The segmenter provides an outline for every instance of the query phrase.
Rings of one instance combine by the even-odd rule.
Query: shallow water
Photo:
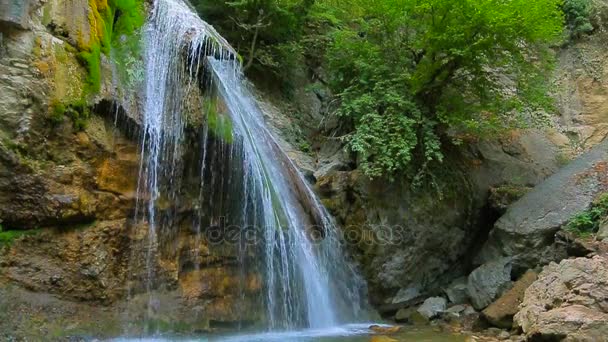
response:
[[[310,341],[329,342],[367,342],[374,341],[374,336],[381,337],[382,335],[375,334],[368,329],[371,324],[350,324],[331,328],[300,330],[296,331],[276,332],[250,333],[211,335],[206,335],[187,337],[168,337],[140,338],[124,338],[112,340],[115,342],[134,342],[138,341],[145,342],[189,341],[218,342],[306,342]],[[432,327],[406,327],[400,333],[389,335],[390,338],[400,342],[416,341],[417,342],[465,342],[465,336],[446,333],[438,331]],[[377,341],[382,342],[383,338],[378,338]]]

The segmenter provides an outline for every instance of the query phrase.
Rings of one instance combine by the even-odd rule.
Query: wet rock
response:
[[[489,305],[505,291],[509,289],[512,284],[511,279],[512,259],[507,257],[490,262],[479,267],[470,274],[468,279],[467,290],[472,303],[475,308],[479,310],[483,309]]]
[[[414,307],[408,307],[410,308],[405,308],[398,310],[394,317],[396,322],[400,323],[404,323],[409,321],[412,315],[417,309]]]
[[[0,24],[9,24],[17,27],[21,29],[25,29],[28,28],[29,14],[31,7],[31,0],[4,0],[0,2]]]
[[[581,258],[565,260],[558,264],[552,263],[545,267],[536,280],[526,291],[520,312],[515,315],[515,321],[529,339],[547,340],[554,339],[565,339],[569,341],[603,341],[608,334],[608,305],[606,301],[608,297],[608,256],[596,256],[591,259]]]
[[[457,279],[450,284],[444,291],[446,294],[450,302],[454,304],[462,304],[467,303],[469,298],[467,291],[467,277],[463,277]]]
[[[499,219],[476,261],[482,263],[508,256],[512,257],[516,273],[522,273],[526,270],[553,261],[558,261],[566,257],[565,252],[560,250],[554,243],[556,232],[576,214],[590,207],[592,203],[598,194],[607,190],[608,184],[608,140],[597,146],[589,152],[574,161],[543,182],[510,207],[506,214]]]
[[[505,329],[510,329],[513,324],[513,317],[519,310],[519,306],[523,300],[526,289],[537,279],[537,273],[533,271],[528,271],[524,276],[514,283],[513,287],[502,295],[499,299],[486,308],[482,313],[485,318],[494,326]]]
[[[428,320],[430,320],[437,317],[446,310],[447,304],[447,300],[442,297],[431,297],[424,301],[424,302],[416,311],[423,317]]]
[[[401,326],[388,326],[372,325],[368,328],[375,333],[382,334],[393,334],[398,332],[401,330]]]

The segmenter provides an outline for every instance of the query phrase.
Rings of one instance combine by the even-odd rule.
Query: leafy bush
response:
[[[580,38],[584,34],[590,33],[594,29],[590,21],[591,4],[590,0],[564,0],[563,8],[566,18],[566,22],[569,30],[570,36],[573,39]]]
[[[578,214],[572,218],[566,227],[566,230],[580,236],[588,236],[597,232],[599,228],[601,221],[608,216],[608,192],[602,195],[595,201],[590,209]]]
[[[460,141],[457,137],[486,134],[499,134],[510,128],[537,125],[549,121],[545,113],[551,110],[553,104],[548,94],[548,70],[553,66],[550,46],[563,40],[563,21],[562,0],[383,0],[371,2],[367,0],[238,0],[232,1],[210,0],[194,0],[195,5],[202,17],[215,26],[239,51],[249,72],[260,72],[267,81],[269,71],[287,86],[295,68],[304,61],[313,69],[320,67],[327,72],[326,79],[337,99],[341,133],[348,147],[357,154],[360,166],[369,177],[394,177],[405,173],[415,178],[422,176],[433,166],[442,161],[446,143]]]
[[[426,171],[430,163],[442,161],[442,146],[450,135],[474,133],[499,133],[508,128],[527,126],[533,117],[513,114],[541,112],[551,106],[546,87],[547,67],[551,66],[550,45],[562,37],[562,16],[558,0],[527,1],[473,0],[400,0],[388,0],[376,2],[356,0],[341,11],[346,14],[345,24],[336,30],[327,56],[332,88],[342,102],[337,114],[351,123],[352,131],[344,137],[350,148],[359,154],[359,164],[370,177],[391,176],[404,171],[416,176]],[[509,75],[507,80],[499,75]],[[510,90],[514,85],[517,91]]]

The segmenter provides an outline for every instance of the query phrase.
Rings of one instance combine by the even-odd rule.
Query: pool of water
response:
[[[304,342],[312,341],[327,342],[368,342],[372,341],[382,342],[395,340],[401,342],[413,341],[420,342],[465,342],[465,336],[441,332],[432,327],[404,327],[399,333],[389,335],[391,340],[382,338],[383,334],[376,334],[368,328],[373,324],[350,324],[341,326],[323,329],[313,329],[294,331],[276,332],[248,333],[207,335],[192,337],[165,337],[143,338],[123,338],[112,340],[116,342],[154,342],[183,341],[222,342]]]

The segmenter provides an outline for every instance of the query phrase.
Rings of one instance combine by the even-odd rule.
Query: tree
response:
[[[431,162],[442,160],[441,147],[449,136],[447,132],[479,132],[497,131],[523,123],[522,116],[515,113],[534,112],[548,105],[545,80],[550,62],[549,46],[561,39],[563,15],[560,9],[561,0],[385,0],[373,2],[354,0],[349,5],[356,14],[336,30],[328,57],[332,86],[342,102],[338,114],[345,120],[350,120],[353,129],[345,138],[351,149],[359,154],[359,164],[369,176],[375,177],[409,171],[419,175],[426,170]]]

